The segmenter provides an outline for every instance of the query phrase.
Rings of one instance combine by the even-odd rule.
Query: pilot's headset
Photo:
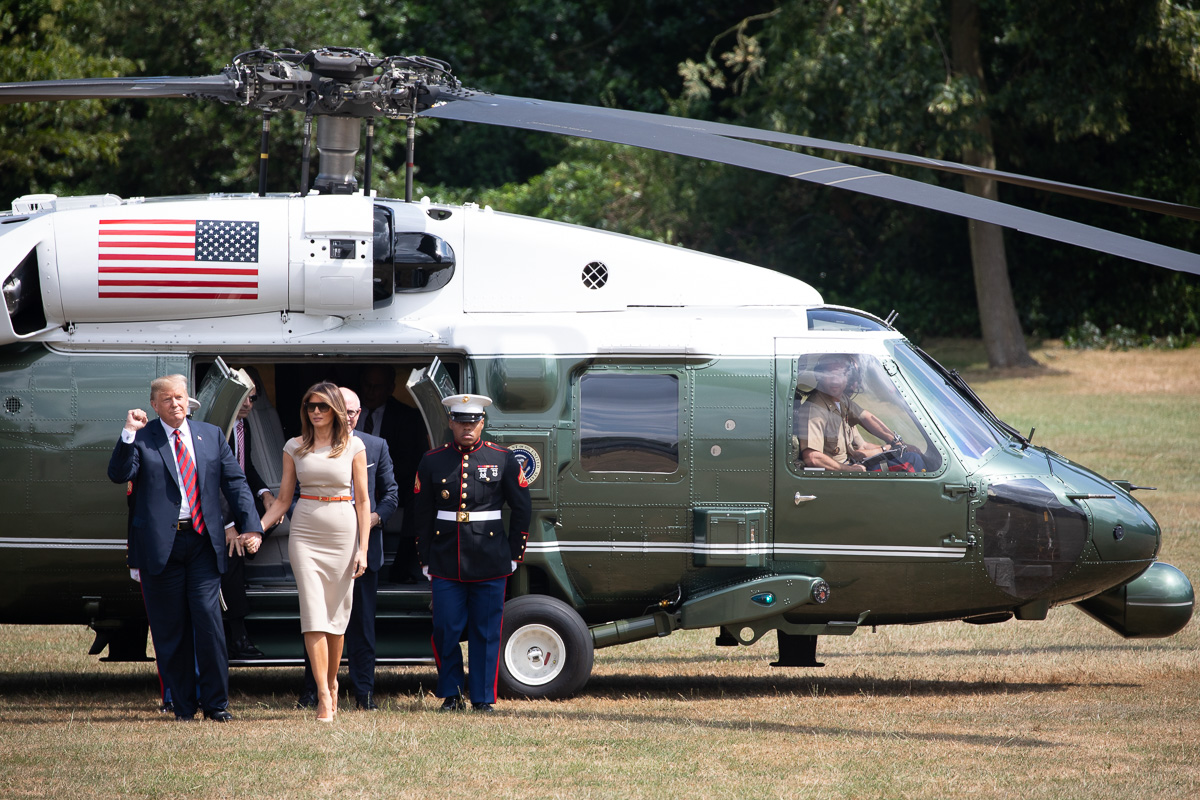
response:
[[[847,397],[852,397],[862,392],[864,388],[861,368],[856,356],[850,354],[833,353],[822,355],[818,360],[813,372],[820,373],[826,365],[834,362],[846,365],[847,375],[847,383],[843,394]]]

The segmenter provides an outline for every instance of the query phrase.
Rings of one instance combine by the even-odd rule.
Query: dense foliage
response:
[[[504,93],[705,117],[955,160],[976,141],[975,121],[989,118],[1000,169],[1200,206],[1200,15],[1191,1],[980,0],[985,87],[949,69],[950,0],[787,0],[730,6],[709,0],[446,2],[405,0],[247,3],[113,0],[0,0],[0,81],[106,75],[208,74],[252,46],[354,45],[380,53],[420,53],[448,60],[466,84]],[[468,200],[672,242],[780,269],[813,283],[829,301],[900,315],[900,327],[916,335],[978,334],[965,222],[937,214],[741,170],[618,147],[459,123],[426,121],[420,125],[418,190],[444,200]],[[258,119],[251,113],[214,105],[161,101],[0,106],[0,194],[112,192],[126,196],[246,190],[254,186]],[[1027,333],[1053,336],[1118,326],[1144,337],[1200,333],[1200,279],[1010,232],[1006,239],[1017,306]],[[1194,223],[1002,186],[1005,201],[1199,251],[1200,228]],[[272,144],[272,191],[296,187],[300,119],[277,118]],[[403,125],[379,125],[375,184],[392,195],[403,192]],[[903,169],[904,175],[960,189],[961,179]]]

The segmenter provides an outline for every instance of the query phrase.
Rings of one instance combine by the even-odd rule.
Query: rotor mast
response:
[[[241,54],[221,73],[234,88],[234,102],[263,110],[263,137],[260,149],[259,194],[265,194],[267,146],[270,114],[285,110],[300,110],[306,113],[300,194],[307,194],[312,122],[316,116],[316,145],[318,153],[318,174],[312,187],[323,194],[353,194],[360,188],[355,172],[363,119],[369,120],[363,189],[370,192],[374,118],[407,119],[406,200],[411,201],[415,118],[421,112],[433,106],[444,94],[447,99],[464,91],[444,62],[421,56],[377,57],[361,49],[329,47],[308,52],[256,50]],[[215,98],[229,103],[229,96]]]

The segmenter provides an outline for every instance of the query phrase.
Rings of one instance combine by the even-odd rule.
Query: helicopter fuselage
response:
[[[0,222],[0,279],[9,311],[0,322],[0,447],[6,467],[0,481],[0,623],[91,624],[110,644],[110,658],[137,657],[143,600],[125,565],[127,513],[123,488],[108,482],[104,469],[128,408],[145,407],[152,378],[178,372],[191,378],[204,417],[227,428],[248,387],[234,387],[237,403],[215,401],[216,363],[256,368],[288,434],[305,385],[323,377],[352,387],[362,368],[384,363],[410,379],[395,395],[420,409],[433,445],[446,435],[441,396],[462,390],[491,396],[486,436],[522,457],[535,506],[525,561],[510,581],[509,597],[553,597],[590,627],[591,646],[608,646],[686,628],[720,628],[719,643],[749,645],[774,629],[781,639],[851,634],[860,626],[961,619],[981,623],[1044,618],[1052,607],[1074,602],[1124,636],[1166,636],[1186,625],[1195,600],[1186,576],[1157,559],[1162,533],[1127,481],[1111,481],[1015,434],[891,326],[866,312],[826,305],[813,287],[775,272],[662,244],[479,208],[405,203],[360,195],[220,197],[125,201],[114,198],[23,198]],[[301,655],[295,587],[281,530],[248,568],[249,626],[268,663],[295,663]],[[428,587],[383,581],[379,603],[379,656],[385,664],[428,660]],[[509,662],[513,691],[555,694],[544,663]],[[811,467],[805,451],[836,452],[839,469]],[[829,358],[841,359],[848,388],[829,382]],[[867,414],[883,422],[890,439],[860,427]]]

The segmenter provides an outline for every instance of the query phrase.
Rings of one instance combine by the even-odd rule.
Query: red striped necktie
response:
[[[188,450],[183,441],[181,431],[176,428],[175,433],[175,445],[178,468],[182,487],[186,494],[190,506],[194,531],[204,534],[204,523],[199,503],[196,471],[194,462]]]

